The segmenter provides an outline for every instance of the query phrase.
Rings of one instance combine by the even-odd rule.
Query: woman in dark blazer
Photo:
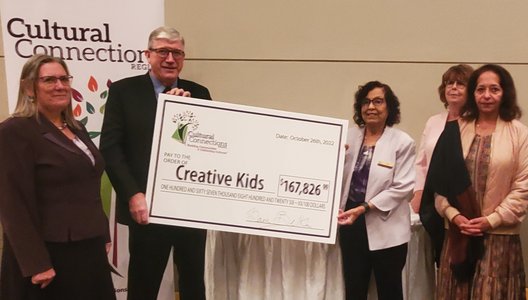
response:
[[[71,77],[63,60],[45,55],[35,55],[27,61],[22,70],[17,106],[12,116],[0,124],[0,164],[2,168],[0,175],[0,218],[3,228],[4,249],[2,259],[0,279],[0,299],[116,299],[106,253],[110,240],[108,221],[103,210],[100,195],[100,180],[104,167],[103,159],[82,125],[73,118],[71,103]]]

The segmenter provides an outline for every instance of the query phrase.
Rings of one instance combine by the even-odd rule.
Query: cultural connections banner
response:
[[[9,110],[13,111],[16,105],[20,73],[23,65],[32,54],[42,53],[64,58],[73,76],[73,93],[72,106],[75,117],[85,125],[95,143],[98,144],[109,86],[115,81],[122,78],[145,73],[149,67],[143,52],[147,47],[148,36],[151,31],[164,23],[164,0],[141,1],[135,0],[103,0],[81,1],[53,0],[1,0],[1,15]],[[126,279],[128,264],[128,228],[115,223],[114,216],[115,197],[107,177],[103,179],[102,195],[105,209],[109,217],[113,242],[113,246],[109,254],[109,260],[119,275],[113,274],[114,282],[118,299],[126,299]],[[160,299],[170,299],[174,289],[172,262],[166,272],[164,284],[160,292]]]

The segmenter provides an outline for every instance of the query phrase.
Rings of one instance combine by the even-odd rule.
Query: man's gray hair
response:
[[[184,46],[185,42],[183,37],[182,37],[178,31],[174,28],[165,26],[160,26],[162,27],[157,28],[150,33],[148,43],[148,48],[151,49],[152,47],[153,41],[159,39],[166,39],[172,41],[181,41]]]

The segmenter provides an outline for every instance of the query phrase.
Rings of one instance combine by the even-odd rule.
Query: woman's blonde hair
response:
[[[28,60],[24,65],[21,72],[17,102],[15,110],[12,115],[15,117],[31,117],[36,116],[38,119],[38,114],[37,101],[35,101],[34,97],[38,97],[37,92],[37,84],[38,84],[40,68],[45,64],[50,63],[59,63],[64,69],[69,76],[70,74],[68,68],[65,62],[60,58],[42,54],[37,54],[28,59]],[[74,118],[71,105],[67,105],[69,106],[61,112],[62,117],[69,126],[79,129],[80,128],[79,124]],[[32,91],[34,96],[28,95],[28,91]]]

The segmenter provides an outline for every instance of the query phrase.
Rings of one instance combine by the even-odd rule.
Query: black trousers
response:
[[[206,230],[153,224],[145,225],[134,224],[129,226],[129,247],[130,259],[128,273],[128,300],[156,300],[171,249],[174,248],[174,258],[179,274],[179,282],[180,300],[196,300],[205,299],[204,272]]]
[[[367,300],[368,289],[371,273],[373,271],[377,286],[378,300],[394,300],[403,299],[402,276],[402,271],[406,261],[407,249],[407,243],[393,247],[374,251],[370,251],[368,245],[368,239],[364,215],[362,215],[351,225],[341,226],[339,231],[343,262],[343,268],[347,300]]]
[[[46,244],[56,275],[52,281],[46,288],[42,289],[38,286],[31,283],[31,278],[22,276],[11,247],[5,238],[2,261],[1,290],[0,299],[33,300],[53,300],[60,299],[83,300],[115,300],[116,298],[105,249],[105,242],[103,238],[95,238],[86,240],[61,243],[47,242]]]

